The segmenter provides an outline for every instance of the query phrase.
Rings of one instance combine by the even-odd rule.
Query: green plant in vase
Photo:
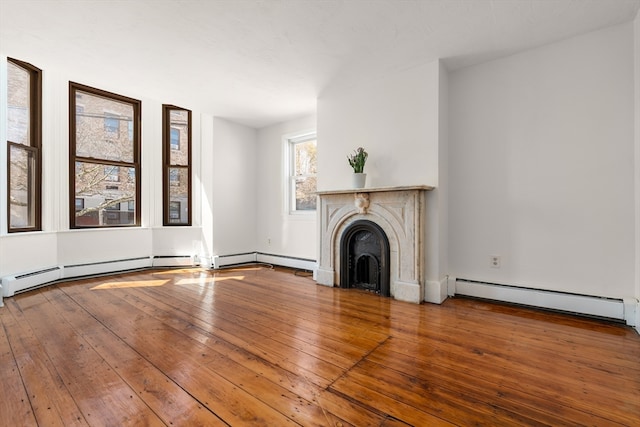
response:
[[[347,157],[350,165],[354,169],[353,180],[353,184],[352,182],[354,188],[364,188],[366,180],[366,175],[363,171],[368,155],[364,148],[360,147]]]
[[[360,147],[353,152],[355,153],[348,156],[348,160],[350,165],[353,169],[355,173],[363,173],[364,168],[368,155],[364,148]]]

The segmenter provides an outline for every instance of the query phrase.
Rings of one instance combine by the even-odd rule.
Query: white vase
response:
[[[365,187],[366,177],[366,173],[354,173],[353,176],[352,180],[352,184],[353,188],[363,188]]]

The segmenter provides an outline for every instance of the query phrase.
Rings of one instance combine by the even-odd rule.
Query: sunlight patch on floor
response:
[[[90,289],[93,290],[98,290],[111,289],[128,288],[151,287],[158,287],[163,285],[169,282],[169,280],[145,280],[141,281],[129,281],[109,282],[101,284]]]
[[[181,268],[173,269],[159,271],[155,271],[151,274],[156,275],[165,275],[174,274],[193,273],[202,272],[203,270],[202,268],[198,267],[189,267],[185,268]]]
[[[187,278],[176,281],[176,285],[198,285],[210,283],[214,283],[226,280],[243,280],[246,276],[229,276],[219,277],[218,276],[214,277]]]

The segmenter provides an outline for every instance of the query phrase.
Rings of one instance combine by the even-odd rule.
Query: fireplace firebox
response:
[[[340,246],[341,265],[340,284],[341,288],[357,288],[377,293],[383,296],[390,296],[390,255],[389,242],[383,229],[375,223],[367,220],[359,220],[352,223],[342,234]]]

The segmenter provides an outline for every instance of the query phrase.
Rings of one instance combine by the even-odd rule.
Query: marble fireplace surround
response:
[[[340,242],[344,231],[352,223],[359,220],[368,220],[380,226],[384,231],[389,241],[390,255],[390,293],[392,298],[410,302],[419,303],[424,300],[426,254],[424,232],[425,232],[426,192],[434,188],[432,186],[413,186],[368,188],[318,192],[319,256],[316,283],[328,286],[340,285]]]

